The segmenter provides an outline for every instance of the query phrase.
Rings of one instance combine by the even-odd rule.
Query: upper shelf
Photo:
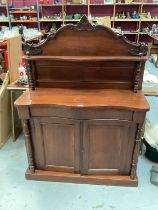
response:
[[[132,22],[137,22],[141,20],[139,19],[131,19],[133,18],[129,19],[125,18],[127,19],[120,19],[113,17],[115,18],[111,18],[112,21],[115,21],[120,22],[118,21],[125,22],[129,22],[127,21]]]
[[[124,18],[126,19],[121,19],[113,17],[112,16],[111,21],[113,21],[120,22],[118,21],[123,22],[135,22],[142,21],[153,22],[157,22],[158,20],[158,19],[154,19],[146,18],[140,19],[142,18],[135,19],[129,18],[131,19]]]
[[[36,23],[38,21],[36,20],[13,20],[10,22],[15,23]]]
[[[119,56],[30,56],[32,57],[28,56],[23,56],[23,59],[30,60],[48,60],[65,61],[72,61],[76,62],[81,61],[79,62],[84,61],[114,61],[112,60],[119,61],[134,61],[132,60],[138,61],[142,61],[147,59],[149,57],[147,56],[123,56],[125,57]]]
[[[103,3],[105,4],[101,3],[97,3],[87,4],[77,3],[79,4],[75,3],[74,4],[72,3],[64,3],[65,6],[89,6],[87,5],[94,6],[107,6],[112,5],[110,6],[115,6],[120,5],[118,6],[122,5],[129,6],[136,5],[140,6],[138,5],[152,5],[150,6],[154,5],[158,5],[158,3],[152,3],[138,2],[135,2],[131,3]],[[39,4],[39,6],[44,7],[60,6],[62,6],[62,4]]]
[[[38,12],[35,10],[31,10],[23,11],[17,10],[19,11],[10,11],[10,14],[36,14]]]
[[[137,5],[158,5],[158,3],[152,3],[138,2],[135,2],[131,3],[117,3],[114,5],[130,5],[128,6]]]
[[[47,7],[58,6],[62,6],[62,4],[40,4],[37,6],[43,7]]]
[[[7,19],[5,20],[0,20],[0,23],[9,23],[9,20]]]
[[[63,21],[63,19],[39,19],[40,22],[59,22]]]

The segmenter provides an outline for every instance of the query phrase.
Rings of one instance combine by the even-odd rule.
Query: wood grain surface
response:
[[[150,108],[141,90],[145,63],[148,56],[146,45],[131,43],[124,37],[115,33],[109,29],[102,26],[94,26],[89,23],[86,17],[83,17],[79,23],[75,26],[71,24],[58,30],[56,34],[52,34],[45,40],[35,45],[28,46],[24,59],[27,64],[30,90],[26,91],[15,103],[18,108],[19,117],[23,120],[24,131],[26,138],[26,143],[28,151],[29,168],[26,173],[26,179],[67,182],[114,185],[137,186],[138,182],[136,173],[142,128],[146,113]]]
[[[147,101],[145,98],[143,93],[141,92],[135,94],[134,95],[132,91],[124,90],[119,90],[97,89],[76,89],[46,88],[40,88],[42,89],[38,89],[35,91],[27,91],[21,96],[16,100],[15,105],[19,106],[23,106],[50,105],[54,105],[70,107],[86,108],[87,107],[106,107],[119,109],[132,110],[141,110],[139,111],[149,110],[149,106]]]

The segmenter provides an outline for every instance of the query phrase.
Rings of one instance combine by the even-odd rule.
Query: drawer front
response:
[[[52,106],[46,106],[44,107],[31,107],[30,110],[31,116],[36,117],[62,117],[74,119],[80,119],[78,120],[87,119],[116,119],[132,121],[134,112],[133,111],[123,110],[104,109],[90,108],[76,109],[78,108],[67,108]]]

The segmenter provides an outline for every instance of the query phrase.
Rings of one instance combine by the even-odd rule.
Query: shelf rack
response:
[[[117,3],[116,0],[113,0],[113,2],[104,2],[107,0],[102,0],[102,3],[96,3],[96,1],[91,0],[87,0],[87,2],[83,4],[75,3],[76,4],[71,4],[66,1],[68,0],[61,0],[61,4],[53,4],[54,0],[52,0],[49,4],[43,3],[45,4],[39,4],[39,0],[34,0],[35,3],[36,1],[36,10],[30,11],[11,11],[11,7],[13,6],[14,2],[14,0],[6,0],[6,5],[0,5],[0,7],[6,8],[6,12],[9,18],[5,20],[0,20],[0,24],[1,23],[9,24],[9,27],[12,28],[12,24],[21,23],[25,23],[28,25],[32,23],[36,24],[40,31],[41,27],[50,22],[50,24],[54,23],[58,25],[58,27],[73,22],[77,22],[80,20],[78,19],[66,19],[64,18],[66,13],[71,10],[72,11],[78,11],[79,14],[81,10],[85,12],[87,16],[91,16],[92,14],[92,19],[95,23],[97,20],[94,14],[94,17],[92,13],[92,12],[96,10],[98,11],[100,10],[105,11],[105,14],[101,14],[100,16],[110,16],[111,27],[116,29],[117,25],[127,25],[127,27],[123,30],[125,35],[128,35],[128,39],[131,36],[135,36],[134,42],[139,42],[140,40],[140,36],[143,35],[148,35],[149,34],[141,32],[142,25],[146,25],[144,24],[150,25],[153,23],[158,23],[158,18],[156,19],[145,18],[145,19],[141,18],[137,19],[122,19],[116,18],[116,13],[118,8],[121,7],[127,9],[131,8],[131,12],[133,8],[137,8],[137,13],[142,14],[145,8],[148,6],[150,12],[150,8],[155,7],[157,7],[157,15],[158,13],[158,3],[153,2],[152,4],[150,0],[148,1],[150,2],[143,2],[146,0],[135,0],[135,2],[129,3]],[[47,19],[45,16],[44,12],[45,8],[49,8],[57,8],[55,9],[61,12],[61,17],[58,19]],[[31,14],[36,16],[37,20],[11,20],[9,16],[15,14],[22,14],[31,15]],[[133,24],[135,28],[133,31],[127,30],[129,25]],[[110,8],[111,13],[110,15],[106,13],[107,8]],[[100,15],[95,15],[98,16]]]
[[[6,0],[6,4],[4,5],[0,5],[0,8],[5,7],[6,9],[6,14],[8,17],[8,19],[6,20],[2,20],[1,18],[0,23],[7,23],[9,24],[9,28],[11,29],[13,25],[11,24],[21,23],[26,24],[24,23],[29,24],[33,23],[37,25],[38,29],[39,29],[38,12],[37,10],[20,10],[20,8],[17,10],[13,10],[15,11],[11,10],[14,8],[14,0]],[[17,20],[11,19],[11,15],[21,15],[19,14],[34,15],[35,15],[36,21],[35,19],[31,20],[20,20],[22,19]],[[36,6],[38,0],[34,0],[36,1]]]
[[[1,3],[0,8],[0,9],[3,8],[6,10],[6,14],[8,17],[8,19],[2,19],[1,18],[0,23],[7,23],[10,29],[11,27],[10,21],[9,18],[9,14],[8,16],[9,12],[8,5],[8,1],[6,1],[6,3],[2,5]],[[12,0],[11,1],[12,3]]]

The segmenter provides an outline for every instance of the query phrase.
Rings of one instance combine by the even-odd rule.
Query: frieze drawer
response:
[[[49,116],[56,117],[61,117],[77,119],[114,119],[127,120],[132,121],[134,112],[126,110],[116,110],[106,109],[100,108],[99,110],[97,109],[91,108],[93,109],[83,108],[67,108],[57,107],[51,106],[53,107],[48,106],[46,107],[31,107],[30,110],[31,116],[36,117],[41,116],[39,117],[45,116],[45,117]]]

